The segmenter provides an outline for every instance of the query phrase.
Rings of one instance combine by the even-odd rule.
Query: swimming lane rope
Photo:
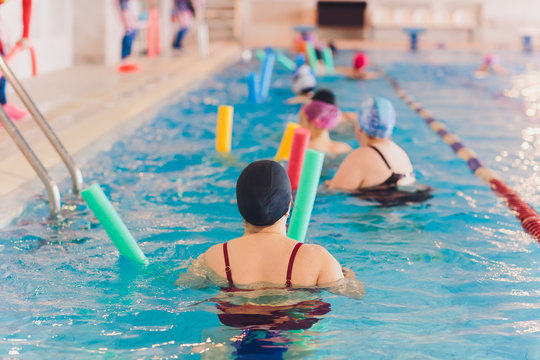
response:
[[[386,78],[401,99],[423,118],[427,125],[442,138],[442,140],[450,146],[457,156],[466,161],[468,166],[473,173],[484,181],[488,183],[495,194],[502,198],[510,210],[514,213],[521,223],[524,230],[540,242],[540,216],[535,209],[522,200],[516,192],[479,160],[475,152],[465,146],[455,134],[452,134],[444,124],[433,117],[432,113],[427,110],[422,108],[421,104],[417,102],[404,90],[400,86],[394,79],[387,75]]]

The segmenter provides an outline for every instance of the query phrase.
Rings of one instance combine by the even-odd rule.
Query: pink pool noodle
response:
[[[297,190],[299,182],[303,164],[305,153],[308,147],[310,139],[310,131],[305,128],[300,127],[294,130],[293,140],[291,147],[291,151],[289,160],[287,170],[293,191]]]

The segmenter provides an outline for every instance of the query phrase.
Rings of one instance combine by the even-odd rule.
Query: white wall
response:
[[[30,31],[30,38],[35,46],[38,59],[38,71],[42,73],[73,66],[73,33],[72,29],[73,19],[72,5],[74,0],[34,0],[33,4]],[[7,0],[0,8],[0,16],[3,26],[6,30],[10,43],[14,45],[22,35],[22,0]],[[31,75],[31,64],[28,51],[17,56],[11,64],[16,74],[23,78]]]
[[[115,0],[34,0],[30,36],[36,47],[40,74],[72,66],[75,62],[80,63],[88,62],[102,64],[116,64],[120,59],[120,52],[122,29],[114,4]],[[311,23],[315,20],[316,0],[237,0],[240,9],[243,39],[246,45],[289,44],[293,33],[292,29],[293,25]],[[479,39],[486,42],[513,44],[519,43],[520,32],[523,27],[540,26],[540,0],[392,0],[394,4],[419,2],[434,4],[448,3],[467,4],[478,2],[482,4],[483,26]],[[3,25],[8,31],[9,40],[13,45],[22,35],[22,0],[7,0],[0,8],[0,15]],[[165,51],[170,47],[172,33],[169,12],[173,0],[159,0],[162,23],[162,46]],[[11,64],[15,72],[23,78],[31,75],[31,69],[29,55],[25,53],[18,56]],[[533,42],[538,48],[540,41],[540,30]],[[368,0],[368,4],[376,2],[389,0]],[[138,41],[144,41],[144,31]]]
[[[488,42],[493,43],[510,43],[519,44],[521,35],[525,32],[530,33],[535,36],[533,40],[533,45],[538,49],[540,41],[540,1],[536,0],[482,0],[484,16],[484,22],[483,39]]]
[[[32,13],[30,32],[30,38],[35,46],[38,58],[39,74],[73,66],[76,63],[117,64],[120,60],[123,31],[115,3],[118,0],[33,0]],[[8,42],[14,45],[20,38],[22,34],[22,0],[7,0],[0,8],[0,16],[2,29],[6,29]],[[162,49],[168,49],[171,42],[172,31],[170,21],[170,10],[172,6],[172,0],[159,0],[160,12],[162,20]],[[25,52],[17,56],[10,64],[17,75],[22,78],[31,76],[31,64],[29,54]],[[133,1],[134,8],[142,8],[146,0]],[[139,48],[145,40],[144,35],[144,28],[138,38]]]
[[[432,6],[440,6],[445,4],[469,6],[476,3],[481,4],[483,29],[479,29],[477,40],[489,43],[500,44],[515,44],[519,43],[522,28],[534,26],[540,27],[540,0],[367,0],[368,6],[380,3],[411,6],[413,4],[428,4]],[[246,45],[264,45],[273,37],[283,43],[289,43],[293,33],[292,29],[293,25],[315,21],[315,13],[317,0],[241,0],[242,7],[242,30],[243,40]],[[451,38],[460,35],[466,41],[466,34],[453,34],[445,34]],[[534,40],[537,47],[540,42],[540,30]],[[395,38],[396,32],[388,34],[387,38]],[[279,45],[276,39],[273,44]],[[397,34],[403,35],[398,29]],[[433,36],[440,36],[434,32]]]

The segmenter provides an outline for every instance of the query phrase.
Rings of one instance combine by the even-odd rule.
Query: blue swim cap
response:
[[[362,103],[359,115],[359,124],[362,130],[370,136],[374,138],[387,138],[392,134],[396,119],[394,107],[388,99],[380,97],[373,97],[367,99]]]

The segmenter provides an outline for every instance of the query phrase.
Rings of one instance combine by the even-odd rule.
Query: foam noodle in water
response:
[[[292,213],[287,235],[291,238],[304,243],[316,195],[324,158],[324,153],[309,149],[306,152],[299,185],[294,202]]]
[[[255,55],[258,59],[259,61],[263,62],[265,60],[266,56],[265,52],[262,50],[260,49],[258,49],[254,51]]]
[[[259,101],[259,77],[257,73],[253,72],[249,74],[248,80],[249,100],[253,103],[258,103]]]
[[[294,132],[287,170],[288,175],[291,182],[291,186],[293,191],[297,189],[299,183],[306,150],[308,147],[310,139],[310,131],[305,128],[299,127],[294,130]]]
[[[316,52],[313,45],[309,42],[306,42],[306,53],[308,60],[309,64],[315,73],[317,73],[318,68],[317,57]]]
[[[328,47],[324,49],[322,53],[324,62],[326,67],[326,73],[329,74],[333,74],[334,72],[334,61],[332,51],[332,50]]]
[[[282,138],[278,151],[275,157],[275,161],[279,161],[288,160],[290,156],[294,132],[300,125],[297,123],[289,122],[285,131]]]
[[[122,220],[97,183],[95,183],[80,193],[117,248],[120,254],[131,260],[141,264],[148,265],[148,260],[138,245]]]
[[[223,153],[229,153],[231,150],[231,144],[233,121],[234,107],[226,105],[221,105],[218,109],[217,121],[216,132],[216,151]]]
[[[278,52],[277,55],[276,60],[282,65],[288,69],[288,70],[293,71],[296,69],[296,63],[290,59],[284,54],[280,52]]]
[[[264,99],[268,97],[270,86],[273,69],[276,57],[275,52],[271,49],[266,50],[266,58],[264,59],[261,76],[260,95],[260,99]]]

